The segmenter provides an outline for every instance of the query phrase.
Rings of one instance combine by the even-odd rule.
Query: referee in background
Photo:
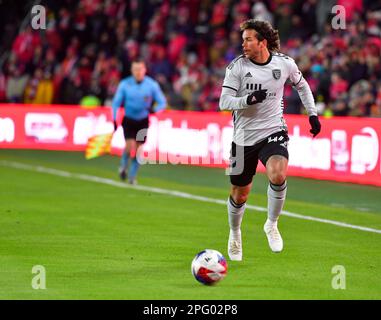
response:
[[[138,161],[136,157],[138,148],[145,142],[147,130],[149,125],[149,114],[153,112],[157,112],[165,109],[167,103],[164,95],[158,83],[152,78],[146,75],[147,70],[145,62],[141,59],[137,59],[132,62],[131,69],[132,75],[122,80],[118,86],[117,90],[112,102],[112,107],[115,132],[118,126],[117,121],[117,110],[123,104],[125,112],[122,124],[126,144],[125,149],[122,154],[119,172],[120,179],[125,180],[128,176],[128,183],[133,184],[137,183],[136,178],[139,166]],[[129,171],[128,169],[128,162],[131,157],[131,163]]]

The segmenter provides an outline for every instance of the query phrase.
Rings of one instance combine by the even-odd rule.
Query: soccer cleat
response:
[[[127,176],[126,170],[123,170],[123,169],[119,171],[119,175],[121,180],[124,181],[126,180]]]
[[[230,231],[228,245],[228,253],[230,260],[235,261],[242,261],[242,244],[241,235],[233,237],[233,235],[232,231]]]
[[[137,185],[137,180],[135,179],[128,179],[128,183],[132,185]]]
[[[268,241],[270,247],[272,251],[277,253],[282,251],[283,249],[283,241],[281,236],[277,227],[277,222],[274,223],[269,220],[267,220],[264,226],[264,231],[266,234]]]

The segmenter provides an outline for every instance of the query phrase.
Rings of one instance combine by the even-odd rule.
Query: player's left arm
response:
[[[289,77],[291,81],[293,86],[297,91],[300,98],[303,104],[306,109],[309,116],[309,122],[311,126],[310,132],[314,137],[321,132],[321,125],[317,114],[317,110],[312,92],[308,83],[303,76],[301,72],[293,60],[292,62],[290,75]]]
[[[166,108],[167,102],[165,96],[158,83],[154,83],[153,88],[153,102],[157,104],[152,108],[154,112],[158,112],[163,110]]]
[[[112,115],[114,126],[114,131],[118,130],[117,129],[117,111],[124,101],[125,97],[124,93],[124,89],[125,83],[123,79],[119,84],[118,86],[115,94],[112,101]]]

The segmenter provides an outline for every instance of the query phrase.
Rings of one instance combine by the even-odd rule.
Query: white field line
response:
[[[41,166],[36,166],[10,161],[0,161],[0,165],[7,167],[55,175],[67,178],[72,178],[87,181],[105,184],[122,188],[129,188],[137,190],[146,191],[167,195],[183,198],[218,204],[222,205],[226,205],[226,200],[216,199],[187,193],[178,191],[146,186],[138,185],[133,186],[125,183],[106,178],[84,174],[74,173]],[[354,229],[368,232],[381,234],[381,230],[365,227],[350,224],[333,220],[323,219],[291,212],[287,211],[282,211],[282,215],[285,216],[329,224],[341,227]],[[247,208],[262,212],[267,212],[267,208],[251,205],[246,205]]]

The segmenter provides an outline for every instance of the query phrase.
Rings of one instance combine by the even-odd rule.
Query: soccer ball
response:
[[[219,251],[211,249],[205,249],[197,254],[193,260],[191,266],[192,273],[196,280],[203,284],[208,285],[214,284],[223,279],[226,275],[228,266],[225,258]]]

